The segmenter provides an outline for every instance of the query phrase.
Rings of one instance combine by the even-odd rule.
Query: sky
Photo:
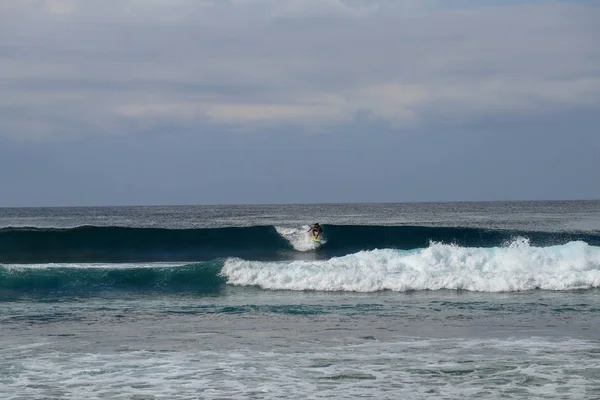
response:
[[[459,201],[600,199],[600,45],[600,1],[520,0],[0,0],[0,207],[58,206]]]

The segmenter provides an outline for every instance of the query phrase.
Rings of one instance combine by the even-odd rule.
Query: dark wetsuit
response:
[[[309,231],[313,231],[312,232],[313,237],[318,237],[323,231],[323,230],[320,225],[316,224],[314,225],[313,225]]]

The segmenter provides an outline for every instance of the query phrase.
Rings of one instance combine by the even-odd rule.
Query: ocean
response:
[[[600,399],[600,201],[549,202],[175,206],[40,208],[0,208],[0,398],[14,400],[47,399],[400,399]],[[324,227],[322,243],[313,242],[306,230],[316,221]]]

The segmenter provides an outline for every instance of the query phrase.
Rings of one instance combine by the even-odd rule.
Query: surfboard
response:
[[[320,238],[316,237],[312,237],[313,241],[316,242],[320,242]]]

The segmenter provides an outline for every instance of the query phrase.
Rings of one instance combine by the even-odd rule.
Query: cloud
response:
[[[351,122],[359,115],[368,115],[396,126],[424,124],[436,118],[463,122],[494,115],[541,115],[567,108],[600,106],[600,51],[595,41],[600,32],[600,6],[575,2],[511,2],[511,6],[490,2],[461,2],[461,7],[448,8],[445,2],[430,1],[374,2],[289,0],[151,1],[50,0],[46,1],[0,2],[0,136],[24,139],[90,134],[134,132],[167,123],[185,129],[204,124],[236,126],[247,130],[292,124],[310,129]]]

